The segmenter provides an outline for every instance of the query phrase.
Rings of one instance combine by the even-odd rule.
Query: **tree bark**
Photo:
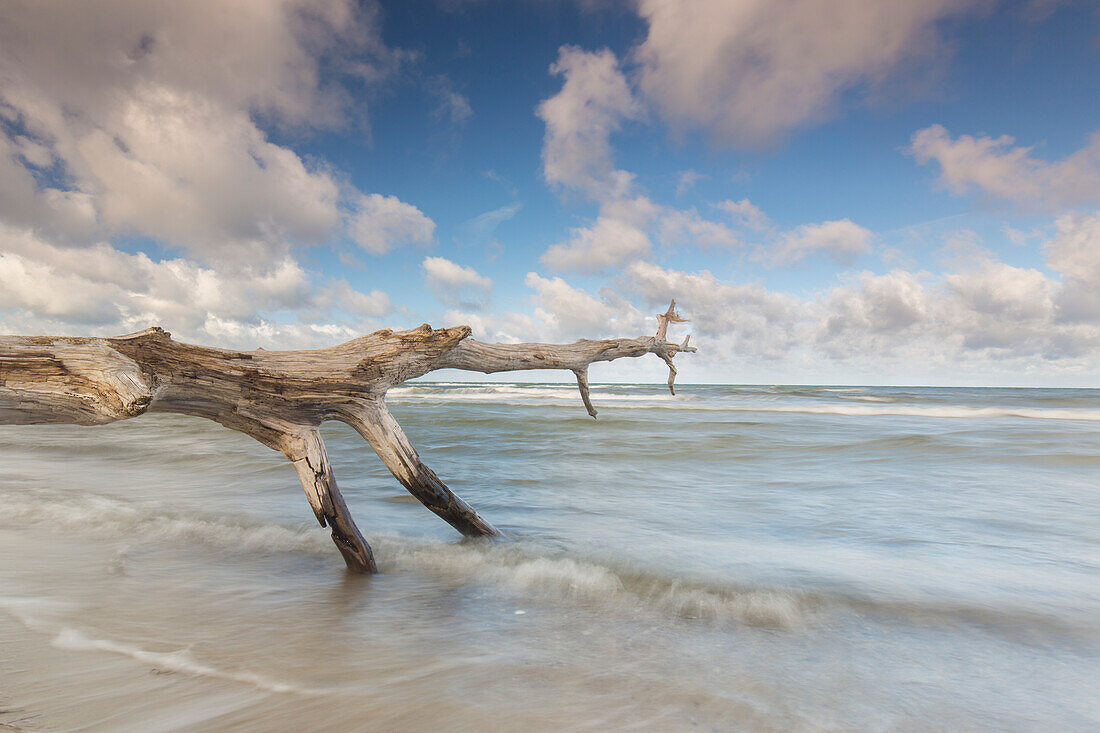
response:
[[[291,460],[319,524],[330,527],[333,540],[352,572],[373,573],[377,570],[371,549],[356,526],[335,481],[318,427],[324,420],[344,421],[364,437],[394,476],[422,503],[466,536],[494,536],[500,533],[443,483],[423,462],[384,404],[385,395],[392,386],[438,369],[451,368],[491,373],[527,369],[565,369],[575,373],[585,409],[595,418],[586,373],[590,363],[655,353],[670,366],[669,387],[673,391],[675,353],[696,349],[666,341],[668,323],[681,321],[673,302],[666,313],[658,315],[659,328],[654,338],[583,340],[570,344],[487,344],[471,339],[469,326],[435,329],[427,325],[407,331],[382,330],[328,349],[297,351],[231,351],[175,342],[169,333],[157,327],[115,338],[0,336],[0,424],[65,423],[83,425],[104,424],[150,412],[171,412],[207,418],[251,436]]]

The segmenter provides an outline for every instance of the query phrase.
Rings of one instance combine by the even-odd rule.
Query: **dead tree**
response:
[[[327,420],[344,421],[364,437],[395,477],[422,503],[466,536],[494,536],[500,533],[426,467],[383,401],[390,387],[435,370],[450,368],[490,373],[534,369],[564,369],[574,372],[587,413],[595,418],[587,378],[590,363],[654,353],[669,366],[668,388],[674,393],[675,354],[694,351],[686,337],[680,345],[666,340],[668,324],[681,321],[673,301],[666,313],[657,315],[659,326],[654,338],[583,340],[570,344],[489,344],[471,339],[469,326],[433,329],[426,324],[408,331],[382,330],[327,349],[292,351],[231,351],[176,342],[160,327],[112,338],[0,336],[0,424],[60,423],[96,426],[152,412],[178,413],[211,419],[283,453],[293,464],[318,522],[331,529],[332,538],[352,572],[376,573],[372,551],[355,524],[336,484],[318,425]]]

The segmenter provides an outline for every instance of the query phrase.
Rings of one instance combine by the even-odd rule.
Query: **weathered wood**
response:
[[[668,363],[670,391],[676,371],[671,358],[677,353],[696,349],[666,341],[667,324],[681,321],[673,302],[666,313],[658,315],[659,327],[654,338],[577,341],[573,344],[486,344],[469,338],[469,327],[434,329],[427,325],[407,331],[382,330],[328,349],[297,351],[234,351],[179,343],[159,327],[115,338],[0,336],[0,424],[68,423],[82,425],[104,424],[150,412],[169,412],[204,417],[241,432],[282,453],[291,461],[319,523],[330,528],[333,540],[351,571],[376,573],[372,552],[353,520],[334,479],[318,426],[327,419],[346,422],[365,438],[394,476],[422,503],[466,536],[494,536],[500,533],[452,491],[423,463],[383,401],[392,386],[438,369],[451,368],[491,373],[527,369],[566,369],[574,372],[587,413],[595,417],[586,374],[590,363],[654,353]]]

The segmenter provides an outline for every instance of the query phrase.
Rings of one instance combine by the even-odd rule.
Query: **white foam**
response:
[[[75,604],[56,601],[51,599],[27,597],[0,596],[0,608],[26,627],[32,631],[46,633],[50,623],[45,619],[75,613],[79,607]]]
[[[411,540],[388,535],[369,538],[383,571],[399,573],[417,572],[467,583],[490,584],[511,593],[557,601],[627,605],[685,617],[735,621],[786,628],[806,621],[806,610],[795,597],[782,592],[691,587],[677,580],[650,575],[640,568],[618,568],[581,558],[556,555],[532,543],[452,543]],[[154,507],[93,495],[68,496],[54,493],[30,494],[19,492],[0,498],[6,505],[5,519],[24,524],[36,524],[103,537],[203,545],[243,552],[282,552],[334,556],[325,530],[296,530],[276,524],[244,524],[208,517],[160,512]]]
[[[55,617],[73,615],[79,609],[78,605],[40,598],[0,596],[0,607],[32,632],[55,635],[50,644],[59,649],[71,651],[102,651],[129,657],[162,672],[177,672],[244,683],[264,691],[279,693],[292,693],[311,696],[325,694],[327,690],[305,687],[279,681],[253,672],[223,670],[197,661],[187,649],[164,652],[148,651],[137,646],[104,639],[93,639],[73,628],[59,624]]]
[[[705,587],[649,573],[640,568],[619,568],[571,557],[542,555],[540,548],[530,545],[444,545],[440,543],[414,543],[386,538],[376,544],[383,569],[399,572],[414,571],[463,581],[493,584],[513,593],[559,601],[604,605],[624,609],[647,610],[680,617],[721,622],[730,622],[785,629],[800,627],[813,620],[816,612],[808,598],[782,590]]]
[[[591,397],[598,408],[602,403],[618,409],[666,409],[719,412],[835,415],[857,417],[901,416],[939,419],[1012,418],[1042,420],[1100,421],[1100,410],[1085,408],[1035,408],[1002,406],[924,405],[898,402],[891,397],[869,395],[837,397],[843,402],[832,403],[778,404],[773,397],[758,400],[725,396],[706,399],[692,394],[626,394],[594,390]],[[580,404],[578,391],[564,387],[547,387],[495,386],[491,387],[470,387],[431,391],[426,387],[404,387],[391,390],[388,399],[397,403],[427,402],[432,403],[479,403],[518,406],[563,406],[574,407]],[[855,402],[872,404],[851,404]]]
[[[152,505],[134,503],[92,494],[68,495],[22,492],[0,493],[4,501],[4,522],[18,524],[42,524],[63,529],[80,531],[100,537],[120,538],[137,536],[158,541],[204,544],[210,546],[247,552],[290,551],[318,553],[330,551],[326,533],[295,529],[275,524],[254,524],[231,522],[214,517],[171,513]]]
[[[876,405],[828,404],[794,405],[772,405],[761,407],[740,405],[721,408],[736,411],[821,414],[852,416],[902,416],[957,419],[972,418],[1020,418],[1046,420],[1100,421],[1100,410],[1077,409],[947,406],[902,405],[897,403]]]
[[[524,400],[520,404],[535,404],[567,401],[571,404],[579,399],[579,393],[576,387],[563,385],[554,387],[541,386],[533,387],[509,386],[448,388],[444,390],[434,390],[422,387],[399,387],[391,389],[387,394],[387,400],[395,402],[419,402],[428,401],[451,402],[498,402],[510,400]],[[692,400],[694,396],[686,395],[674,396],[670,394],[628,394],[592,389],[593,397],[615,402],[635,402],[656,403]]]
[[[51,642],[54,647],[70,651],[99,651],[125,656],[164,672],[176,672],[205,677],[234,681],[249,685],[261,690],[276,693],[292,693],[311,696],[325,694],[325,690],[304,687],[275,680],[253,672],[223,670],[197,661],[187,649],[165,652],[154,652],[132,645],[104,639],[93,639],[70,627],[63,627]]]

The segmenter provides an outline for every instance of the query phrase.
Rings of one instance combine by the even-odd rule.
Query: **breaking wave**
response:
[[[619,409],[666,409],[715,412],[813,414],[861,417],[892,416],[955,419],[1017,418],[1039,420],[1100,421],[1100,409],[1095,409],[1096,399],[1088,400],[1083,407],[1018,407],[1010,405],[980,406],[937,404],[916,404],[913,396],[866,395],[856,394],[857,388],[843,389],[788,390],[778,393],[755,390],[734,391],[724,394],[692,395],[689,387],[682,387],[675,396],[650,388],[602,385],[592,387],[592,398],[597,407],[602,404]],[[397,387],[389,391],[387,400],[392,403],[460,403],[523,406],[577,407],[581,402],[576,388],[566,385],[469,385],[433,384]],[[777,396],[814,399],[806,402],[777,401]]]
[[[485,585],[519,598],[606,608],[611,613],[655,613],[670,618],[794,631],[817,625],[841,613],[901,619],[920,624],[969,624],[1018,632],[1021,623],[1059,633],[1093,635],[1098,631],[1021,609],[975,606],[964,601],[883,599],[843,590],[826,591],[740,585],[725,580],[677,577],[634,563],[568,553],[529,540],[465,540],[454,543],[381,535],[369,537],[381,570],[388,573],[419,573],[448,583]],[[0,525],[33,524],[94,536],[163,543],[196,544],[237,553],[293,553],[338,560],[323,528],[298,529],[274,523],[231,521],[219,517],[159,510],[154,506],[94,495],[68,496],[58,492],[0,492],[5,509]],[[258,676],[209,672],[184,652],[148,652],[107,641],[82,639],[79,634],[64,632],[54,644],[126,654],[163,667],[204,674],[218,674],[277,692],[287,686]]]
[[[462,541],[456,544],[377,534],[369,538],[382,572],[416,572],[459,583],[484,583],[512,593],[554,601],[627,605],[639,611],[647,609],[685,618],[737,622],[767,627],[792,628],[811,620],[813,603],[794,592],[768,589],[759,590],[688,583],[682,580],[650,574],[635,568],[618,568],[580,558],[563,556],[533,542]],[[38,525],[105,538],[120,538],[161,543],[195,544],[236,553],[298,553],[337,560],[326,529],[296,529],[275,523],[251,523],[207,516],[163,511],[150,506],[97,495],[67,496],[59,492],[0,492],[7,509],[0,524]]]

